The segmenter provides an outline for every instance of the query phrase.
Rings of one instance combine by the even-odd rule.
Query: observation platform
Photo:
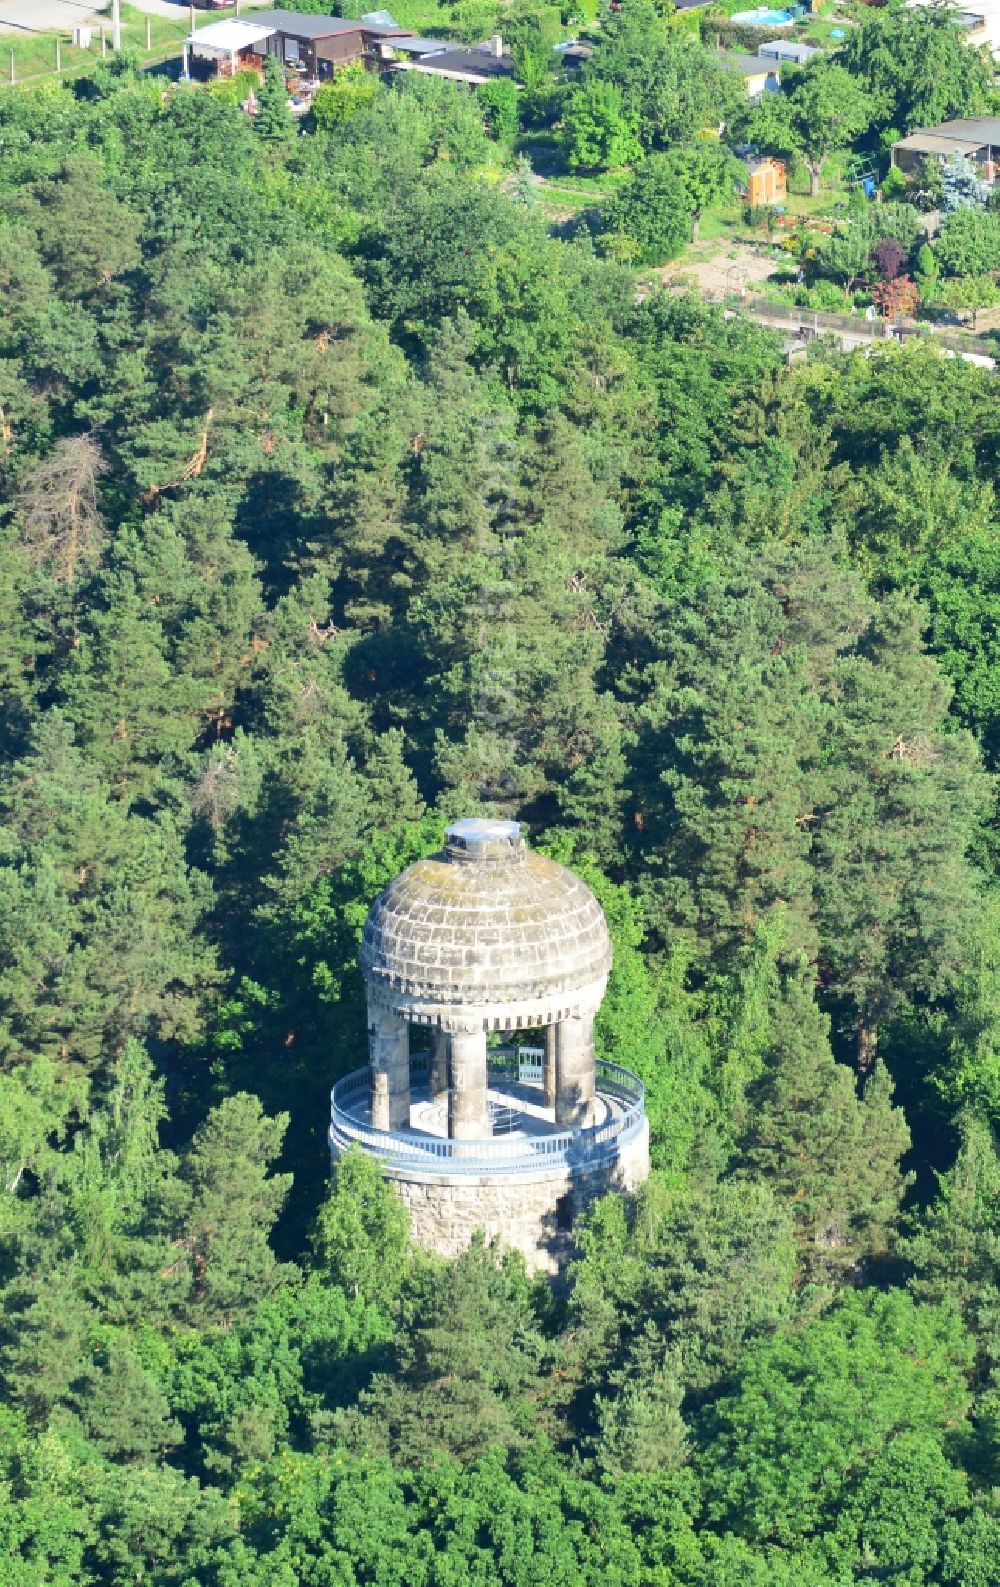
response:
[[[430,1055],[415,1054],[411,1057],[409,1129],[376,1129],[371,1122],[371,1070],[367,1066],[348,1075],[333,1087],[329,1140],[334,1156],[355,1144],[380,1160],[389,1171],[427,1175],[508,1175],[568,1172],[572,1174],[612,1165],[626,1147],[646,1130],[644,1088],[636,1076],[616,1064],[596,1059],[596,1081],[591,1122],[569,1129],[555,1124],[555,1108],[544,1103],[543,1048],[494,1047],[488,1050],[487,1109],[492,1134],[482,1139],[449,1139],[447,1101],[430,1094]]]
[[[458,1255],[481,1230],[490,1241],[521,1251],[531,1271],[555,1272],[572,1254],[572,1229],[596,1199],[614,1189],[631,1194],[649,1173],[649,1133],[642,1085],[634,1074],[595,1057],[595,1022],[612,964],[612,946],[601,904],[579,876],[526,845],[518,821],[475,815],[449,825],[442,850],[415,862],[385,887],[369,910],[358,954],[366,992],[369,1063],[333,1087],[329,1142],[333,1161],[354,1146],[372,1156],[408,1211],[414,1243],[445,1257]],[[429,1036],[430,1053],[411,1050],[415,1035]]]

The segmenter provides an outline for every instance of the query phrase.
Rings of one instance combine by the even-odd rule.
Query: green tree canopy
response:
[[[904,133],[952,118],[980,114],[988,108],[993,69],[986,49],[970,45],[946,7],[929,7],[895,9],[865,18],[860,28],[850,30],[838,55],[838,64],[856,78],[870,98],[872,121],[878,130],[895,129]]]
[[[810,64],[796,81],[789,96],[792,132],[810,173],[812,195],[818,194],[823,163],[834,150],[846,148],[868,128],[873,114],[873,106],[863,87],[846,68],[836,63],[821,60]]]
[[[628,165],[640,156],[641,151],[636,132],[636,125],[626,112],[621,91],[611,82],[598,79],[578,86],[569,99],[563,120],[563,131],[567,161],[572,169],[592,171],[612,169]]]

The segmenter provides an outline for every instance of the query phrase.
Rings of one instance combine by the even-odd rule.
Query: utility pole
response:
[[[148,53],[151,49],[151,21],[149,16],[147,15],[145,22],[146,50]]]
[[[115,51],[121,51],[121,30],[120,7],[120,0],[112,0],[112,44]]]
[[[107,40],[104,25],[102,24],[100,28],[101,56],[105,59],[107,52]]]
[[[14,85],[16,82],[15,57],[15,53],[13,49],[10,50],[10,84]]]

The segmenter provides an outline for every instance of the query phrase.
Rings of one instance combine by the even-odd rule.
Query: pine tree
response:
[[[80,1076],[67,1077],[64,1067],[47,1057],[38,1057],[0,1069],[0,1242],[13,1242],[24,1236],[33,1224],[33,1185],[50,1181],[61,1162],[71,1128],[86,1110],[88,1089]]]
[[[356,1433],[376,1446],[384,1440],[403,1465],[423,1466],[436,1452],[446,1452],[467,1463],[492,1447],[506,1448],[519,1442],[517,1409],[528,1388],[538,1380],[545,1345],[533,1314],[530,1288],[520,1258],[511,1252],[501,1255],[486,1247],[480,1235],[461,1256],[443,1267],[428,1290],[423,1307],[396,1346],[397,1363],[395,1375],[377,1380],[361,1400],[365,1415]]]
[[[904,1250],[916,1268],[911,1288],[920,1299],[953,1303],[963,1315],[978,1346],[980,1382],[985,1382],[1000,1366],[1000,1148],[990,1124],[970,1111],[960,1118],[961,1142],[953,1168],[940,1176],[938,1197],[919,1221]]]
[[[673,1184],[656,1174],[643,1185],[629,1219],[619,1200],[608,1197],[597,1208],[583,1239],[584,1259],[572,1269],[571,1315],[581,1328],[577,1349],[585,1376],[599,1389],[610,1369],[627,1374],[635,1353],[637,1370],[646,1371],[654,1364],[680,1379],[687,1391],[704,1389],[727,1377],[751,1342],[774,1331],[790,1313],[795,1272],[792,1216],[764,1183],[732,1179],[693,1185]]]
[[[721,965],[751,940],[776,909],[784,916],[786,952],[816,952],[810,829],[816,793],[809,773],[824,714],[821,702],[810,686],[809,653],[789,636],[779,605],[753,573],[711,586],[697,604],[677,614],[675,631],[664,634],[665,659],[650,668],[652,688],[642,711],[643,728],[635,756],[640,765],[661,769],[658,787],[644,776],[639,791],[643,852],[668,870],[660,888],[675,919],[694,929],[705,955]]]
[[[253,558],[234,531],[230,506],[213,491],[187,495],[182,503],[168,503],[143,525],[142,536],[123,536],[116,547],[116,564],[134,570],[140,597],[154,607],[163,632],[165,652],[175,678],[189,680],[195,714],[191,734],[225,731],[230,722],[237,687],[246,682],[253,653],[252,631],[260,609],[261,593]]]
[[[54,1408],[66,1404],[89,1359],[89,1350],[97,1313],[81,1296],[73,1270],[63,1267],[27,1275],[7,1286],[4,1295],[4,1338],[0,1350],[0,1358],[5,1380],[11,1387],[11,1399],[34,1427],[44,1426]]]
[[[291,137],[293,128],[291,109],[286,88],[283,67],[275,55],[265,58],[263,80],[257,96],[258,107],[254,122],[254,130],[259,137],[271,143],[283,143]]]
[[[125,1462],[152,1464],[182,1442],[182,1428],[171,1415],[165,1393],[152,1375],[145,1370],[134,1348],[125,1338],[112,1336],[79,1376],[69,1403],[94,1445],[109,1458]]]
[[[111,781],[118,797],[129,803],[149,794],[172,758],[189,749],[199,730],[199,706],[206,693],[195,680],[172,672],[166,653],[166,641],[156,608],[131,571],[113,571],[104,585],[104,603],[89,614],[65,681],[64,700],[67,711],[77,725],[78,739]]]
[[[397,728],[369,738],[363,749],[361,772],[372,808],[379,813],[392,812],[394,820],[404,826],[420,821],[426,810],[406,760],[407,739],[403,730]]]
[[[935,998],[958,987],[967,947],[975,931],[979,879],[967,856],[989,793],[974,743],[966,733],[946,730],[950,690],[936,663],[924,653],[921,635],[923,612],[911,599],[887,598],[855,651],[835,664],[833,679],[838,696],[830,731],[827,780],[815,829],[814,858],[822,943],[819,973],[842,1026],[854,1037],[859,1071],[865,1074],[874,1062],[880,1025],[919,996]]]
[[[0,818],[5,850],[0,857],[0,943],[5,969],[0,979],[0,1049],[9,1055],[45,1054],[68,1066],[101,1067],[129,1036],[185,1041],[199,1033],[203,995],[216,979],[215,954],[198,929],[211,895],[207,879],[187,866],[180,829],[169,816],[152,819],[130,812],[109,790],[92,761],[73,743],[66,716],[53,710],[39,728],[30,752],[10,768],[0,787]]]
[[[182,1175],[190,1190],[190,1205],[185,1217],[183,1242],[188,1269],[189,1315],[224,1322],[242,1314],[291,1276],[293,1270],[278,1264],[268,1240],[291,1184],[291,1175],[271,1175],[268,1170],[279,1152],[288,1120],[287,1114],[268,1119],[256,1098],[240,1093],[228,1097],[212,1111],[196,1134],[182,1165]]]
[[[766,1069],[750,1092],[751,1118],[740,1152],[747,1171],[760,1175],[792,1213],[803,1276],[814,1283],[835,1280],[857,1269],[865,1259],[882,1253],[891,1242],[908,1180],[899,1170],[899,1161],[909,1146],[909,1135],[902,1111],[891,1106],[891,1088],[881,1066],[871,1075],[860,1100],[852,1071],[835,1061],[829,1043],[829,1021],[821,1015],[804,974],[788,978],[772,1008]]]
[[[26,754],[7,768],[0,784],[0,809],[6,830],[24,853],[51,859],[62,885],[75,892],[97,893],[111,881],[129,832],[125,810],[110,798],[107,784],[75,742],[72,724],[65,713],[51,708],[38,723]]]
[[[333,484],[328,511],[330,531],[341,551],[335,586],[338,610],[364,635],[385,631],[404,609],[411,582],[408,570],[409,534],[403,527],[408,481],[417,449],[424,441],[423,418],[411,389],[403,388],[372,413],[372,422],[348,438]]]
[[[621,547],[620,514],[595,483],[578,442],[557,418],[516,439],[510,431],[508,413],[487,412],[475,428],[480,524],[465,553],[461,578],[432,572],[433,595],[420,604],[435,618],[424,644],[430,645],[444,626],[458,638],[449,671],[435,678],[441,697],[436,709],[435,771],[450,793],[449,803],[515,810],[537,825],[563,814],[591,831],[591,850],[604,856],[618,851],[625,763],[621,745],[623,727],[616,701],[597,684],[610,621],[607,606],[612,557]]]
[[[41,257],[53,272],[62,294],[71,300],[113,299],[120,294],[120,278],[139,263],[139,214],[105,184],[100,163],[90,154],[74,154],[63,161],[54,179],[37,185],[25,212],[38,229]]]
[[[598,1457],[603,1468],[612,1473],[675,1470],[684,1464],[689,1453],[687,1428],[680,1412],[684,1393],[682,1369],[667,1355],[665,1359],[653,1328],[647,1338],[641,1338],[625,1369],[609,1376],[608,1383],[618,1394],[596,1396],[595,1407],[600,1430]]]
[[[356,1150],[339,1159],[330,1191],[318,1214],[313,1243],[320,1269],[351,1295],[392,1307],[398,1299],[400,1285],[409,1265],[409,1218],[406,1210],[383,1177],[376,1161]]]

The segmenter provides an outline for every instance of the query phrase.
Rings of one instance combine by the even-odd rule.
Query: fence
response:
[[[384,1131],[373,1128],[365,1119],[371,1076],[368,1067],[349,1074],[334,1086],[331,1095],[330,1146],[340,1152],[355,1144],[393,1167],[424,1173],[469,1174],[492,1173],[524,1173],[556,1168],[590,1168],[616,1157],[620,1149],[641,1130],[645,1116],[644,1088],[637,1077],[620,1066],[598,1058],[596,1065],[597,1091],[616,1105],[601,1124],[539,1136],[495,1137],[480,1141],[459,1141],[411,1131]],[[489,1050],[489,1067],[496,1077],[523,1079],[517,1048],[494,1048]],[[415,1055],[411,1061],[411,1078],[426,1078],[427,1056]],[[526,1049],[533,1059],[540,1049]]]
[[[838,335],[873,341],[886,341],[919,339],[931,342],[957,354],[983,357],[996,362],[1000,349],[996,343],[962,333],[942,332],[927,324],[894,325],[884,320],[868,320],[862,317],[820,311],[799,305],[790,305],[755,294],[720,293],[711,295],[710,299],[728,309],[794,330],[818,335],[825,331]]]

